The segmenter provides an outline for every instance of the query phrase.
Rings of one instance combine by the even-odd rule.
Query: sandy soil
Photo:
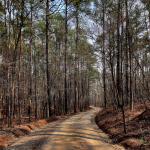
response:
[[[23,137],[15,141],[11,146],[6,149],[9,150],[123,150],[124,148],[118,145],[112,145],[111,141],[107,135],[96,126],[95,121],[94,121],[96,113],[100,110],[98,108],[94,108],[86,112],[83,112],[79,114],[73,116],[63,121],[57,121],[49,124],[43,128],[39,130],[32,132],[29,136]]]

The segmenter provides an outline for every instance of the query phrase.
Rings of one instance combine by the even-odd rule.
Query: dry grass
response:
[[[13,136],[9,136],[5,135],[7,136],[3,135],[1,136],[0,137],[0,150],[1,150],[7,147],[10,141],[11,142],[13,139],[14,141],[14,137]]]

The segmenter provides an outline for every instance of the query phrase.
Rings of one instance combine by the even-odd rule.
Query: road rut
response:
[[[39,130],[32,132],[29,136],[23,137],[19,139],[10,146],[7,150],[123,150],[124,148],[118,145],[114,145],[112,144],[110,139],[109,138],[103,131],[99,129],[95,123],[95,115],[99,110],[98,108],[94,108],[90,110],[85,112],[80,113],[69,118],[63,121],[57,121],[49,124],[43,128]]]

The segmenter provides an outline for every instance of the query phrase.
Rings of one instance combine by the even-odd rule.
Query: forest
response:
[[[42,120],[51,120],[55,119],[59,116],[67,117],[86,112],[90,115],[93,108],[96,112],[99,107],[99,114],[97,111],[95,120],[100,129],[111,136],[109,137],[118,143],[122,142],[123,146],[131,147],[128,142],[123,143],[123,139],[132,138],[132,147],[136,143],[135,149],[150,149],[150,51],[150,0],[0,0],[0,127],[2,131],[0,131],[0,146],[2,142],[1,141],[2,132],[9,131],[23,125],[28,124]],[[56,148],[59,150],[71,150],[64,148]],[[99,146],[98,150],[102,149]],[[30,150],[32,148],[25,148]]]

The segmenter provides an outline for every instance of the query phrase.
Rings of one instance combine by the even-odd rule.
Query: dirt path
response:
[[[123,150],[123,148],[117,145],[113,145],[108,137],[105,133],[98,129],[97,125],[96,125],[94,120],[95,114],[98,110],[97,108],[93,108],[92,110],[75,115],[64,121],[57,121],[53,123],[51,123],[44,128],[33,132],[28,136],[19,139],[12,145],[7,149],[9,150]]]

